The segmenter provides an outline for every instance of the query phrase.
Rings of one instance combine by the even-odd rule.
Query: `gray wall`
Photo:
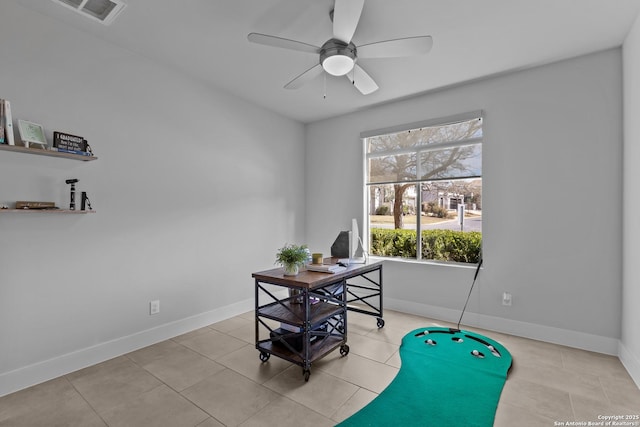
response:
[[[640,123],[640,79],[640,19],[637,19],[624,44],[623,50],[624,58],[624,169],[624,227],[623,298],[622,333],[620,349],[620,358],[627,368],[632,374],[636,382],[640,387],[640,280],[635,270],[640,254],[640,223],[637,216],[640,211],[640,201],[636,187],[640,182]]]
[[[0,395],[156,341],[252,309],[253,291],[252,271],[272,267],[276,250],[286,242],[303,241],[305,212],[302,180],[304,161],[304,126],[217,90],[212,90],[132,53],[104,43],[12,3],[3,1],[0,16],[0,97],[11,100],[15,119],[27,119],[43,125],[50,139],[54,129],[86,136],[99,159],[88,163],[0,151],[0,203],[12,203],[18,200],[48,200],[66,208],[70,202],[65,178],[79,178],[78,191],[88,191],[97,214],[72,215],[0,213]],[[161,301],[161,313],[149,316],[149,300]]]
[[[483,181],[483,244],[484,266],[471,299],[465,321],[474,325],[612,354],[617,354],[621,320],[622,124],[622,97],[621,50],[615,49],[485,80],[404,100],[307,126],[307,240],[313,250],[328,250],[337,231],[349,227],[351,217],[357,217],[362,225],[363,172],[361,132],[482,109],[484,114]],[[385,265],[385,306],[446,320],[457,320],[474,274],[473,268],[389,261]],[[508,308],[501,305],[502,291],[512,292],[514,304]]]

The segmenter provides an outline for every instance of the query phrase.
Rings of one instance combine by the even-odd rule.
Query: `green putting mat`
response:
[[[467,331],[438,327],[427,327],[414,330],[404,337],[400,349],[401,367],[397,375],[385,390],[364,408],[338,425],[342,427],[357,426],[476,426],[489,427],[493,425],[497,405],[513,359],[507,349],[500,344],[484,336]]]

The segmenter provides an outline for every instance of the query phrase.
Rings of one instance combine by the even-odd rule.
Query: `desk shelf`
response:
[[[271,340],[263,340],[256,343],[256,348],[265,354],[272,354],[280,358],[302,366],[307,362],[301,352],[291,350],[282,345],[275,343]],[[339,347],[346,346],[342,337],[329,336],[323,341],[311,344],[311,353],[308,362],[310,364],[318,360],[322,357]],[[305,379],[308,380],[307,371],[303,371],[303,375],[305,375]]]
[[[327,319],[342,313],[345,308],[336,305],[321,301],[316,303],[311,303],[308,316],[306,316],[304,304],[286,301],[277,301],[258,308],[257,314],[258,316],[285,323],[294,326],[302,328],[307,321],[311,327],[320,324]]]

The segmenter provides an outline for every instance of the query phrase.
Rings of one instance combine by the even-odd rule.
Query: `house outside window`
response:
[[[363,133],[365,152],[366,235],[369,255],[453,262],[476,263],[480,258],[482,235],[482,162],[483,126],[482,111],[388,129]]]

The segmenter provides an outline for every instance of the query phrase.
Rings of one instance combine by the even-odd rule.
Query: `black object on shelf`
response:
[[[280,346],[284,346],[281,339],[297,351],[301,351],[303,349],[304,337],[303,331],[297,332],[293,332],[282,328],[278,328],[270,332],[271,341],[275,344]],[[327,324],[324,323],[312,330],[309,339],[309,343],[312,344],[321,336],[315,333],[322,332],[327,332]]]
[[[83,192],[85,191],[81,192],[81,210],[84,211],[88,208],[88,210],[92,210],[91,203],[87,195],[87,192]]]
[[[75,184],[80,180],[76,179],[68,179],[64,182],[71,185],[70,190],[70,210],[75,210]]]

